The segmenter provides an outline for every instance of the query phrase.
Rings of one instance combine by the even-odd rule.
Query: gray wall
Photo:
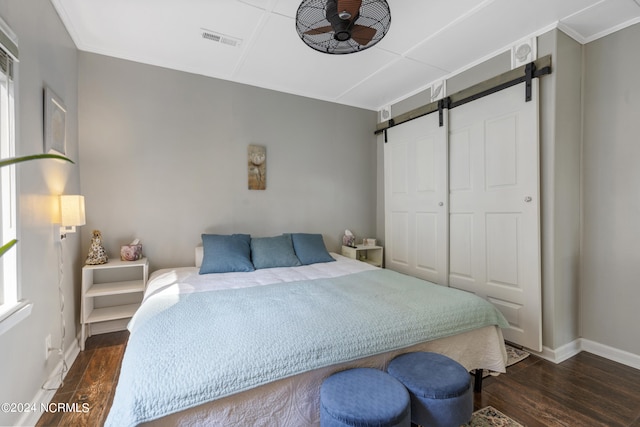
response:
[[[57,194],[76,194],[80,191],[78,166],[48,160],[21,164],[17,167],[19,224],[18,247],[20,263],[19,270],[23,298],[33,302],[33,310],[30,316],[0,337],[0,402],[31,402],[60,359],[55,353],[45,362],[45,337],[51,333],[53,345],[59,345],[61,334],[58,288],[58,252],[60,245],[58,226],[54,225],[58,208]],[[5,0],[0,3],[0,15],[18,36],[20,56],[17,84],[17,155],[43,153],[43,86],[48,84],[64,101],[67,108],[67,154],[74,160],[78,160],[77,115],[77,50],[50,2],[38,0]],[[78,259],[80,248],[78,234],[70,234],[62,247],[64,262],[63,286],[65,302],[66,348],[70,348],[76,337],[76,325],[79,314],[76,297],[78,290],[80,266]],[[14,425],[22,414],[0,412],[0,425]]]
[[[580,169],[582,101],[581,87],[582,81],[582,46],[561,31],[553,31],[539,38],[539,51],[552,53],[553,74],[544,80],[541,96],[543,108],[541,112],[541,144],[543,204],[542,214],[543,238],[543,336],[544,345],[554,350],[574,341],[580,336],[579,325],[579,268],[580,246]]]
[[[373,112],[112,58],[83,52],[79,56],[79,104],[81,177],[87,212],[87,226],[82,228],[83,250],[87,252],[92,229],[101,229],[108,255],[118,258],[120,245],[139,237],[153,270],[161,267],[193,265],[193,253],[202,233],[250,233],[255,236],[270,236],[285,232],[321,232],[329,249],[337,252],[344,229],[349,228],[361,237],[374,237],[376,228],[376,147],[374,133],[377,113]],[[267,190],[247,190],[247,148],[249,144],[265,145],[267,152]]]
[[[541,204],[542,250],[543,344],[546,350],[555,351],[579,338],[579,307],[580,201],[581,106],[582,46],[559,30],[553,30],[538,37],[538,56],[552,55],[552,74],[540,79],[540,143],[542,206]],[[561,354],[550,354],[549,357],[561,357]]]
[[[640,144],[638,138],[640,134],[640,84],[637,71],[640,67],[640,25],[636,24],[585,46],[583,173],[583,214],[581,280],[581,315],[582,335],[589,340],[640,355],[640,311],[638,307],[640,300],[640,181]]]

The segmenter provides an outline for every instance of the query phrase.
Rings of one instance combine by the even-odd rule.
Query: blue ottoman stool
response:
[[[466,369],[457,362],[445,356],[435,353],[421,352],[402,354],[391,361],[387,369],[388,373],[405,385],[411,395],[411,410],[412,422],[419,425],[433,427],[457,427],[470,421],[473,410],[473,399],[470,376]]]
[[[335,373],[324,380],[320,392],[320,426],[325,427],[366,427],[370,426],[391,427],[409,427],[411,422],[409,393],[400,382],[381,370],[369,368],[356,368]]]

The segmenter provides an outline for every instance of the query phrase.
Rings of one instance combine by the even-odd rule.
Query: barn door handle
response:
[[[528,203],[532,201],[532,197],[528,196],[527,195],[524,199],[524,201]]]

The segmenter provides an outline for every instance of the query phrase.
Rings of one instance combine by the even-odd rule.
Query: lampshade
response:
[[[60,201],[61,225],[64,227],[72,227],[84,225],[86,224],[85,215],[85,210],[84,197],[80,195],[60,195]]]

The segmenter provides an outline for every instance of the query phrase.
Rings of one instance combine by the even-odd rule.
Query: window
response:
[[[14,78],[17,56],[17,46],[7,34],[12,34],[7,28],[5,23],[0,20],[0,159],[15,157],[15,119]],[[27,303],[19,301],[19,292],[17,276],[17,250],[15,246],[0,257],[0,333],[5,331],[14,324],[29,314],[30,307]],[[15,165],[0,167],[0,246],[5,244],[16,238],[17,233],[16,218],[16,180]]]
[[[4,159],[15,156],[14,96],[13,85],[13,61],[6,51],[0,47],[0,158]],[[16,238],[15,213],[15,165],[0,168],[0,191],[1,197],[0,226],[0,242],[4,244]],[[17,303],[16,287],[13,283],[16,283],[15,267],[16,263],[16,252],[15,247],[6,253],[0,260],[0,277],[2,277],[2,295],[0,295],[0,304]]]

